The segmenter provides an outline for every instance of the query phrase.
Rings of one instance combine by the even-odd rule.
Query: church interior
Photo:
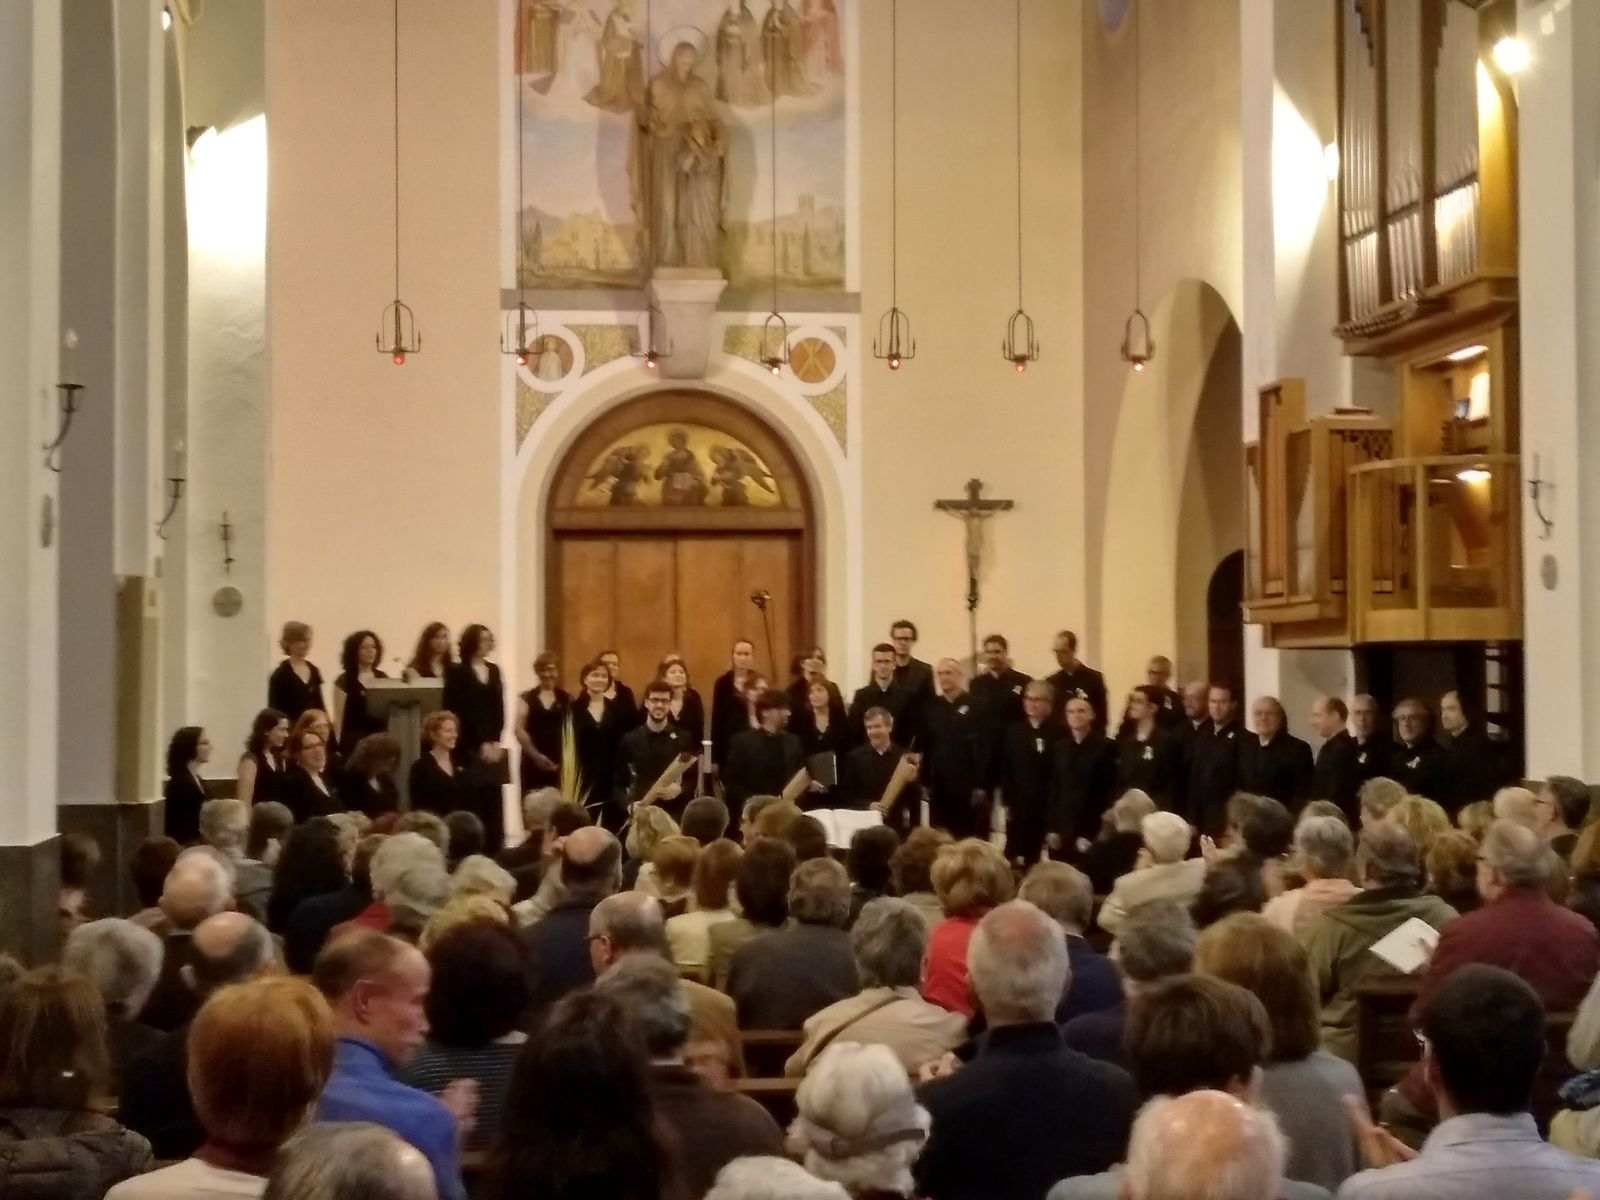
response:
[[[1582,460],[1600,458],[1600,3],[1581,0],[186,0],[21,0],[0,5],[0,361],[6,365],[0,620],[21,642],[0,718],[0,951],[35,964],[59,955],[62,838],[89,836],[113,866],[166,830],[174,731],[199,729],[214,753],[182,763],[209,797],[237,795],[237,758],[284,663],[411,683],[438,622],[445,661],[469,627],[500,723],[471,742],[496,763],[491,827],[517,843],[532,761],[514,715],[541,686],[540,656],[573,696],[603,652],[640,700],[672,656],[706,699],[739,644],[775,688],[823,675],[847,698],[872,680],[874,649],[909,622],[918,658],[974,676],[995,633],[1028,678],[1088,663],[1104,675],[1112,734],[1135,685],[1222,684],[1245,714],[1263,696],[1317,752],[1313,706],[1371,696],[1383,730],[1411,699],[1479,728],[1511,780],[1600,779],[1600,504],[1581,495]],[[120,866],[89,887],[95,915],[124,916],[140,905]],[[410,760],[439,685],[392,698]]]

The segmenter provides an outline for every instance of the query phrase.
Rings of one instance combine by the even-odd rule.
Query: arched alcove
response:
[[[1117,686],[1142,678],[1142,666],[1151,653],[1171,654],[1181,679],[1205,676],[1211,667],[1208,591],[1219,562],[1243,545],[1240,333],[1220,293],[1201,280],[1183,280],[1154,308],[1151,320],[1157,355],[1144,372],[1128,372],[1121,399],[1108,485],[1102,570],[1103,660],[1109,679]]]

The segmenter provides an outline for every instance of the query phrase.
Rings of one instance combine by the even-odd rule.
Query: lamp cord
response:
[[[776,75],[775,55],[778,47],[777,25],[773,23],[772,32],[767,49],[769,84],[771,195],[772,237],[772,281],[773,313],[778,316],[778,275],[777,180]]]
[[[1017,180],[1016,188],[1017,236],[1018,310],[1023,310],[1023,199],[1022,195],[1023,181],[1022,153],[1023,149],[1022,126],[1022,7],[1021,0],[1016,0],[1015,58],[1016,62],[1016,146]]]
[[[897,308],[897,70],[898,53],[897,14],[898,0],[891,0],[891,308]]]
[[[1141,309],[1142,285],[1142,231],[1141,226],[1142,190],[1142,7],[1136,3],[1134,15],[1135,50],[1135,120],[1134,143],[1135,177],[1135,308]]]
[[[397,302],[401,296],[400,281],[400,147],[399,104],[399,0],[393,0],[393,133],[394,155],[394,254],[395,295]]]

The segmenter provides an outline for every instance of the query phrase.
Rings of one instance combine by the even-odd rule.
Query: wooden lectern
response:
[[[411,682],[401,680],[386,679],[372,681],[366,687],[368,714],[374,717],[387,717],[388,732],[400,743],[401,761],[396,780],[401,811],[409,811],[409,768],[421,753],[421,733],[424,717],[442,707],[443,681],[422,679]]]

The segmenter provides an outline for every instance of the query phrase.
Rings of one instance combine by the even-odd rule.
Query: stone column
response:
[[[55,901],[58,884],[56,821],[56,476],[45,468],[40,447],[54,436],[57,425],[56,383],[60,378],[58,310],[61,101],[61,0],[0,6],[0,140],[0,316],[0,363],[4,364],[8,385],[0,391],[0,534],[0,628],[6,629],[13,649],[7,686],[0,690],[0,950],[36,962],[49,958],[56,945]]]

